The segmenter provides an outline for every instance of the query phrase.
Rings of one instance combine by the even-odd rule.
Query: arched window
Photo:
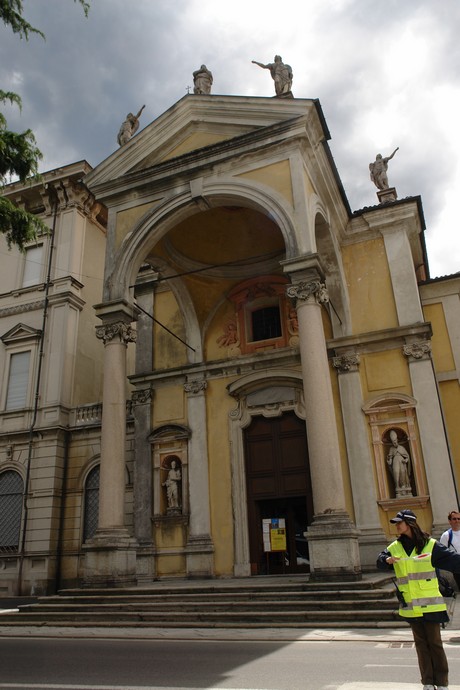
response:
[[[23,480],[19,473],[12,470],[8,470],[0,474],[0,552],[17,552],[19,545],[22,512],[23,492]]]
[[[84,514],[83,539],[85,542],[93,537],[98,526],[99,502],[99,492],[100,470],[99,464],[90,471],[86,479],[84,495]]]

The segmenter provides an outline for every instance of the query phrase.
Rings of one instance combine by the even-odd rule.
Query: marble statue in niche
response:
[[[411,477],[411,459],[408,451],[400,442],[396,429],[391,429],[389,433],[389,439],[391,446],[387,454],[386,461],[394,483],[396,498],[408,496],[412,496]]]
[[[174,456],[166,459],[162,468],[167,474],[165,481],[162,482],[162,486],[166,488],[167,510],[167,514],[177,514],[181,513],[181,492],[182,478],[181,467],[179,459]]]

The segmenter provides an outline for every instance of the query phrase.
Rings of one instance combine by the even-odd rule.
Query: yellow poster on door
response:
[[[271,519],[265,519],[262,521],[263,525],[263,536],[264,550],[265,552],[280,551],[287,551],[286,531],[285,520],[284,518],[273,518]]]

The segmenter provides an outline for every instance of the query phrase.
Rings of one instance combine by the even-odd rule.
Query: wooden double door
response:
[[[244,436],[251,571],[254,575],[261,574],[309,572],[308,543],[303,535],[313,518],[313,506],[305,421],[300,419],[292,412],[288,412],[277,418],[254,417]],[[283,519],[286,530],[286,552],[269,552],[264,549],[263,528],[263,521],[269,519]]]

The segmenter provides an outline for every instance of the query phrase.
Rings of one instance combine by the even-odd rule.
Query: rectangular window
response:
[[[31,352],[27,351],[11,354],[8,381],[8,385],[6,403],[6,410],[20,409],[26,406],[28,389]]]
[[[280,337],[282,335],[279,305],[262,308],[252,312],[251,318],[252,320],[252,342],[266,340]]]
[[[39,284],[42,280],[43,270],[42,272],[43,264],[43,244],[28,247],[25,252],[24,270],[23,274],[22,287],[27,287]]]

